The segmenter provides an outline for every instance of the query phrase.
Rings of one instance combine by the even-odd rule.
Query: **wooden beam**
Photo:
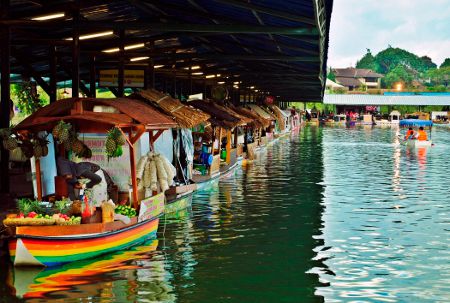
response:
[[[6,26],[0,26],[0,35],[1,69],[1,96],[0,105],[1,110],[0,117],[0,128],[5,128],[10,126],[10,72],[10,29]],[[0,191],[3,193],[9,193],[10,187],[9,164],[9,152],[2,146],[0,147],[1,153],[1,159],[0,170],[1,168],[0,178],[1,186]],[[0,19],[8,17],[9,2],[8,0],[1,0]]]
[[[119,59],[118,70],[118,89],[117,89],[119,97],[123,97],[124,95],[124,57],[125,47],[124,42],[125,36],[125,32],[122,28],[120,31]]]
[[[277,10],[266,7],[253,4],[248,2],[244,2],[235,0],[213,0],[214,2],[218,2],[224,4],[246,9],[258,12],[277,17],[307,24],[311,25],[315,25],[315,20],[308,17]]]
[[[79,9],[76,9],[73,14],[72,29],[72,37],[73,41],[72,48],[72,97],[79,97],[79,87],[80,86],[79,67],[80,47],[79,40],[79,30],[78,26],[79,24],[80,14]]]
[[[27,76],[33,77],[40,87],[50,96],[51,94],[51,89],[49,85],[43,79],[39,73],[35,71],[31,64],[28,60],[26,55],[17,49],[13,48],[13,52],[11,54],[22,66],[24,69]]]
[[[49,95],[50,99],[50,103],[53,103],[57,101],[57,78],[56,80],[57,74],[57,61],[56,50],[55,46],[50,46],[49,49],[49,57],[50,77],[50,83],[49,87],[50,93]]]
[[[90,93],[90,97],[95,98],[96,98],[96,70],[95,63],[96,59],[95,56],[92,56],[91,58],[90,71],[90,85],[89,89]]]

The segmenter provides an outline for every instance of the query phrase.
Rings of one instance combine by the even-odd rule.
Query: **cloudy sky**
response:
[[[440,65],[446,57],[450,57],[450,0],[334,0],[334,6],[331,21],[328,66],[333,68],[355,66],[357,60],[365,54],[368,47],[374,55],[389,46],[402,48],[421,56],[426,55],[432,58],[433,62]]]

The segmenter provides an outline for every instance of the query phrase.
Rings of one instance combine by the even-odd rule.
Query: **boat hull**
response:
[[[47,236],[37,235],[17,234],[9,240],[9,250],[12,261],[15,266],[56,266],[72,262],[91,258],[112,252],[125,249],[142,243],[148,240],[156,238],[156,234],[159,222],[159,218],[148,220],[134,224],[118,230],[92,234],[87,234],[60,236]]]
[[[432,146],[432,141],[430,140],[425,141],[413,140],[409,140],[406,142],[406,146],[411,148],[418,147],[427,147]]]
[[[191,206],[192,204],[193,192],[190,192],[181,197],[177,198],[172,201],[171,201],[165,205],[165,213],[168,214],[176,213],[177,212],[185,209]]]

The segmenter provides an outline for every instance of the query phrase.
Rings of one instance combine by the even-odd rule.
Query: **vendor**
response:
[[[426,141],[428,140],[427,135],[427,133],[425,132],[423,127],[420,127],[417,135],[417,140],[422,141]]]
[[[98,184],[102,181],[101,177],[95,173],[99,168],[97,165],[94,169],[90,163],[84,162],[76,163],[63,158],[64,157],[58,157],[57,161],[57,165],[58,175],[63,176],[66,180],[68,187],[69,198],[74,201],[77,197],[75,195],[74,189],[81,189],[82,187],[81,183],[79,182],[79,178],[86,178],[90,180],[86,185],[87,188],[91,188]]]

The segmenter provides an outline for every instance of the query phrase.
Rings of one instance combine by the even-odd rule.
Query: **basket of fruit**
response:
[[[118,214],[124,215],[131,218],[136,216],[136,210],[132,207],[125,205],[118,205],[115,209],[115,213]]]
[[[14,218],[10,217],[11,218],[6,218],[2,223],[6,226],[40,226],[53,225],[55,224],[55,220],[50,217],[51,218],[37,217],[18,217]]]
[[[67,215],[59,213],[60,214],[54,214],[52,218],[55,220],[57,226],[58,225],[77,225],[81,224],[81,217],[77,217],[73,216],[70,217]]]
[[[55,219],[48,215],[42,214],[45,212],[45,208],[41,202],[28,199],[18,199],[17,205],[19,213],[18,215],[14,214],[8,216],[2,223],[6,226],[36,226],[51,225],[55,224]]]

